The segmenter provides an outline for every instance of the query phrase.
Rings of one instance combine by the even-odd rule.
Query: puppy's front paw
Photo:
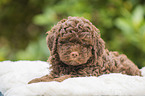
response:
[[[52,80],[60,82],[65,81],[63,80],[73,77],[70,75],[65,75],[63,76],[62,76],[58,78],[55,78]]]
[[[37,79],[34,79],[28,82],[28,84],[40,82],[41,82],[43,81],[39,78],[35,78]]]
[[[44,77],[34,79],[28,82],[28,84],[40,82],[48,82],[53,81],[53,77],[49,75],[45,75],[47,76],[42,76]]]

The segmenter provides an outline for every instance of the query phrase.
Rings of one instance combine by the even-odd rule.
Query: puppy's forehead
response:
[[[93,43],[92,44],[93,40],[92,35],[88,32],[78,32],[80,33],[75,32],[77,33],[63,34],[64,35],[58,38],[58,42],[61,44],[66,44],[64,43],[70,42],[82,44],[85,45],[83,44],[88,45],[92,45]]]
[[[90,32],[81,32],[79,35],[81,39],[81,37],[84,38],[90,38],[91,40],[92,36]]]
[[[74,32],[76,33],[71,33],[63,34],[59,37],[62,39],[67,39],[71,38],[78,39],[90,39],[91,41],[92,35],[88,32]]]
[[[68,32],[70,33],[66,33],[60,34],[60,36],[65,38],[70,37],[77,37],[79,38],[84,37],[82,38],[86,37],[91,38],[91,36],[92,36],[90,32]]]

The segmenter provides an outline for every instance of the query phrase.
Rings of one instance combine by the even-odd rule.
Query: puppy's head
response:
[[[98,57],[102,55],[103,53],[104,45],[104,41],[100,38],[100,34],[99,31],[90,21],[83,18],[75,17],[68,17],[68,19],[64,19],[61,21],[48,32],[47,40],[47,44],[50,50],[52,56],[51,57],[51,62],[53,63],[52,61],[56,62],[56,58],[59,58],[57,59],[65,64],[75,66],[85,64],[89,61],[96,61]],[[90,60],[93,58],[95,60]]]
[[[86,32],[82,33],[84,32],[77,33],[76,32],[72,33],[64,34],[63,37],[61,37],[58,39],[57,50],[59,57],[61,61],[68,65],[72,65],[75,66],[87,63],[87,62],[92,56],[92,38],[90,33],[88,32]]]

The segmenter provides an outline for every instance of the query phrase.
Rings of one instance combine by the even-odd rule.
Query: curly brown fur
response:
[[[68,19],[64,19],[62,20],[49,31],[46,40],[47,38],[47,44],[50,50],[51,55],[49,59],[51,66],[52,71],[51,71],[50,75],[44,76],[45,77],[35,79],[29,82],[30,83],[38,82],[57,81],[62,81],[67,78],[82,76],[80,77],[91,76],[98,76],[103,74],[114,73],[121,73],[131,75],[141,75],[141,73],[137,66],[123,54],[119,55],[119,53],[117,52],[110,52],[106,49],[105,48],[105,43],[101,37],[100,38],[100,33],[98,29],[88,20],[81,17],[68,17]]]

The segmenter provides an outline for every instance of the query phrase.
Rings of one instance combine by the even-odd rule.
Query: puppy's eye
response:
[[[83,45],[84,47],[88,47],[92,46],[91,43],[87,42],[88,41],[83,41]]]
[[[83,46],[87,46],[88,45],[85,41],[83,44]]]
[[[92,44],[92,39],[87,38],[83,38],[82,40],[83,42],[88,44]]]
[[[84,52],[88,51],[86,50],[88,49],[84,47],[82,50]]]
[[[62,40],[60,41],[59,42],[59,43],[64,44],[68,43],[70,41],[66,40]]]

